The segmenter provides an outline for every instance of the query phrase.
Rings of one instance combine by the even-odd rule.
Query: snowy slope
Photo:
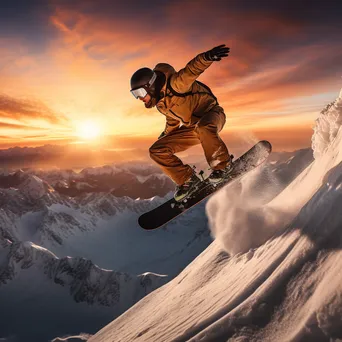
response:
[[[30,340],[37,342],[65,334],[94,333],[99,329],[141,298],[141,285],[135,279],[143,279],[139,275],[148,272],[167,274],[167,278],[154,277],[165,281],[173,278],[212,242],[209,234],[204,202],[168,225],[163,229],[147,233],[137,227],[137,218],[139,214],[161,203],[164,199],[156,197],[149,200],[136,200],[127,197],[117,198],[112,193],[99,193],[85,194],[74,199],[61,196],[40,180],[34,174],[20,171],[13,179],[13,188],[0,189],[0,230],[1,234],[0,245],[0,272],[2,280],[0,287],[0,297],[2,308],[0,319],[3,323],[0,332],[6,332],[6,337],[11,336],[11,341],[20,341],[23,336],[30,336]],[[119,292],[113,291],[110,279],[104,287],[100,286],[106,279],[103,274],[113,274],[111,278],[115,280],[121,272],[128,279],[120,289],[120,293],[127,293],[127,298],[118,305],[113,299]],[[37,322],[47,328],[37,331]],[[68,282],[61,281],[66,275]],[[144,276],[146,281],[152,277]],[[278,167],[286,167],[286,163]]]
[[[137,296],[141,291],[141,286],[135,281],[131,282],[135,287],[122,286],[122,291],[128,294],[127,299],[118,306],[110,295],[104,297],[109,301],[99,300],[110,286],[100,287],[96,277],[87,278],[91,269],[103,280],[102,271],[95,264],[116,274],[123,272],[128,279],[141,279],[140,274],[151,272],[168,275],[167,280],[171,279],[176,275],[211,243],[205,213],[205,202],[199,205],[169,224],[163,229],[147,233],[137,227],[137,219],[140,213],[150,209],[166,199],[157,197],[147,200],[137,200],[127,197],[116,198],[112,193],[87,193],[75,198],[69,198],[61,195],[54,191],[32,171],[28,172],[20,171],[10,177],[12,186],[0,190],[0,230],[2,246],[0,251],[4,261],[0,266],[3,282],[0,286],[0,297],[4,299],[2,303],[6,309],[0,317],[6,327],[5,332],[15,336],[11,341],[16,341],[26,335],[37,342],[46,338],[67,333],[77,334],[81,331],[93,333],[137,301],[142,296]],[[64,265],[62,275],[68,272],[69,284],[61,283],[59,277],[49,277],[55,272],[56,264]],[[75,284],[81,282],[88,284],[86,292],[80,291],[82,299],[86,304],[86,309],[76,300],[80,295],[75,295]],[[135,167],[138,174],[145,179],[160,176],[147,173],[152,171],[143,167],[138,168],[132,163],[130,170]],[[275,163],[268,172],[280,171],[291,164],[284,159],[282,163]],[[47,328],[40,332],[32,328],[38,320]],[[298,153],[293,153],[288,158],[295,161]],[[23,306],[27,300],[31,303],[26,310]],[[87,322],[86,328],[78,321]],[[54,177],[58,177],[58,173],[53,172]],[[11,325],[12,321],[17,322],[15,326]],[[59,322],[56,328],[54,322]]]
[[[144,298],[122,315],[90,338],[89,342],[114,341],[244,341],[335,341],[342,339],[342,212],[340,207],[342,202],[342,129],[336,127],[342,116],[342,93],[330,108],[322,112],[316,124],[313,140],[314,161],[298,175],[294,181],[283,190],[275,175],[264,168],[253,171],[239,181],[227,186],[210,198],[206,208],[212,233],[216,239],[210,246],[173,280]]]

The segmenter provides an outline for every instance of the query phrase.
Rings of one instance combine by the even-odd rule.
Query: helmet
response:
[[[153,88],[152,85],[153,85],[155,81],[157,76],[155,72],[152,70],[146,67],[145,67],[138,70],[132,75],[130,83],[131,87],[131,92],[135,98],[144,97],[145,97],[148,92],[152,97]]]

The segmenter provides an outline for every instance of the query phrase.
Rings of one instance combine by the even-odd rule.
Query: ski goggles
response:
[[[133,89],[130,91],[136,99],[140,98],[144,98],[148,93],[148,91],[147,91],[155,81],[156,79],[156,73],[153,73],[153,75],[149,82],[146,84],[137,88]]]

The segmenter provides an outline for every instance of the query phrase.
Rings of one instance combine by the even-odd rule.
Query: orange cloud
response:
[[[134,10],[125,12],[124,6],[102,1],[95,5],[90,2],[54,2],[56,9],[49,19],[56,31],[41,53],[32,54],[23,41],[11,39],[0,47],[0,67],[0,77],[4,80],[0,89],[5,95],[0,97],[0,117],[30,122],[39,119],[44,120],[51,130],[46,139],[62,138],[71,141],[75,140],[72,127],[89,118],[98,118],[105,129],[103,135],[125,136],[127,146],[134,148],[145,141],[140,135],[146,133],[157,136],[164,127],[165,118],[155,110],[147,110],[129,94],[129,79],[135,70],[143,66],[153,67],[159,62],[171,63],[178,70],[197,54],[222,43],[231,47],[231,55],[220,63],[215,63],[199,78],[212,88],[227,113],[227,124],[223,132],[259,129],[263,127],[270,131],[282,125],[288,127],[295,121],[299,124],[309,126],[318,110],[324,105],[314,101],[314,95],[338,89],[339,78],[337,71],[342,59],[341,52],[331,42],[320,40],[305,41],[305,24],[280,11],[242,8],[240,2],[221,3],[220,7],[201,0],[195,4],[189,1],[165,3],[162,7],[159,2],[150,8],[139,7],[141,14]],[[300,104],[295,100],[297,96],[313,96],[312,101]],[[30,145],[38,132],[27,130],[25,137],[30,136]],[[125,140],[120,140],[121,147],[125,148]],[[37,136],[37,143],[45,140]],[[57,113],[63,113],[65,120]]]
[[[0,94],[0,116],[2,117],[14,119],[19,120],[28,119],[26,118],[34,119],[39,118],[47,121],[54,124],[62,123],[66,121],[65,117],[64,117],[53,112],[41,102],[35,100],[29,99],[21,100],[23,99],[15,99],[11,97],[4,94]]]
[[[30,126],[18,124],[4,122],[0,122],[0,129],[7,128],[19,130],[31,130],[29,129],[36,130],[47,130],[46,128]]]

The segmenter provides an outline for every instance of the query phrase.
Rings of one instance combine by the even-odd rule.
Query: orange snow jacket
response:
[[[166,125],[164,133],[167,134],[176,129],[181,125],[189,126],[195,123],[206,113],[218,104],[216,97],[214,96],[209,87],[196,80],[202,72],[203,72],[214,62],[205,60],[203,52],[193,59],[182,69],[177,72],[172,66],[166,63],[160,63],[155,66],[154,71],[159,71],[164,73],[166,77],[166,81],[160,92],[161,98],[156,105],[159,112],[166,116]]]

